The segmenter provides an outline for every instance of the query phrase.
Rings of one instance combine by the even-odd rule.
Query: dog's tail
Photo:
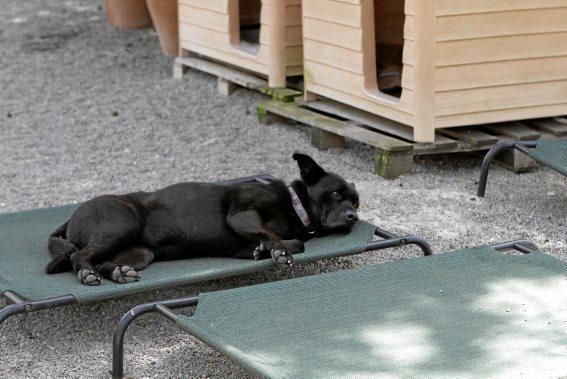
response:
[[[78,251],[78,248],[66,238],[68,222],[66,222],[50,235],[48,241],[48,250],[53,260],[46,266],[46,272],[49,274],[61,273],[62,272],[71,271],[72,267],[70,257],[74,252]]]

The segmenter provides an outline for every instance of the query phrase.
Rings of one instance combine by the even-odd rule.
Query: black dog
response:
[[[85,202],[75,211],[69,220],[49,237],[49,251],[53,259],[46,268],[48,274],[73,270],[84,285],[99,285],[103,277],[119,283],[126,283],[140,280],[137,271],[143,270],[153,261],[182,259],[203,256],[233,257],[253,259],[271,258],[280,266],[291,267],[293,260],[292,254],[304,252],[304,242],[312,237],[335,233],[348,233],[358,218],[356,211],[359,204],[358,194],[354,187],[336,174],[326,172],[309,156],[297,153],[292,156],[298,163],[302,180],[296,180],[288,188],[281,180],[269,184],[253,183],[228,185],[205,183],[181,183],[153,192],[140,192],[123,195],[104,195]],[[248,246],[249,250],[243,255],[243,248]]]

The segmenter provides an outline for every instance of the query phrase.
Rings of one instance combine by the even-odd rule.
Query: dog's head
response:
[[[300,171],[301,179],[305,186],[304,191],[304,196],[307,196],[309,204],[305,204],[309,209],[311,214],[315,216],[315,220],[311,220],[314,224],[315,229],[318,235],[323,235],[333,233],[349,233],[358,218],[357,211],[359,204],[359,196],[353,183],[348,183],[340,176],[334,173],[327,172],[314,161],[310,156],[299,153],[294,153],[293,158],[297,161]]]

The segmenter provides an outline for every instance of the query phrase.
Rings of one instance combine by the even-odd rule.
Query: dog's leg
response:
[[[70,259],[74,271],[77,275],[79,280],[84,284],[92,286],[100,284],[102,280],[101,276],[94,267],[95,262],[103,262],[115,256],[117,251],[121,251],[131,242],[127,234],[120,234],[121,230],[111,233],[107,231],[107,233],[101,233],[99,237],[94,238],[86,247],[71,255]]]
[[[259,243],[259,247],[254,251],[253,255],[254,259],[259,259],[263,258],[269,253],[272,259],[278,266],[286,268],[291,268],[294,261],[292,254],[304,251],[304,247],[302,242],[297,240],[281,240],[277,234],[263,223],[259,214],[253,210],[249,210],[227,216],[227,223],[235,232],[250,241],[255,243]]]
[[[97,255],[99,251],[95,246],[91,245],[86,245],[88,246],[72,254],[70,258],[73,270],[77,275],[82,284],[93,286],[101,284],[102,278],[100,275],[95,269],[91,263],[93,257]]]
[[[126,249],[117,254],[112,260],[104,262],[96,266],[96,270],[105,278],[121,284],[134,282],[140,280],[140,274],[137,272],[146,268],[154,259],[154,252],[143,246],[139,246]]]

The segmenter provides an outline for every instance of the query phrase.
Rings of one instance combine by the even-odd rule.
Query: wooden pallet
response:
[[[344,147],[346,138],[361,142],[375,148],[375,172],[386,178],[395,178],[401,175],[411,174],[414,156],[487,150],[496,143],[507,140],[523,141],[545,139],[558,139],[567,140],[567,118],[539,119],[478,126],[438,129],[433,143],[416,143],[412,141],[413,131],[411,127],[329,100],[321,100],[305,102],[298,96],[293,103],[274,100],[264,102],[258,105],[258,113],[261,124],[270,124],[276,121],[286,122],[291,120],[311,127],[311,143],[319,149],[338,148]],[[505,156],[501,157],[500,164],[517,172],[536,166],[532,160],[514,151]]]
[[[255,90],[267,95],[276,100],[287,102],[292,101],[298,96],[302,95],[301,91],[291,88],[270,88],[266,79],[230,66],[199,57],[177,57],[174,62],[173,71],[173,75],[175,79],[181,79],[187,69],[194,69],[217,77],[217,88],[220,94],[228,96],[234,92],[239,87]]]

